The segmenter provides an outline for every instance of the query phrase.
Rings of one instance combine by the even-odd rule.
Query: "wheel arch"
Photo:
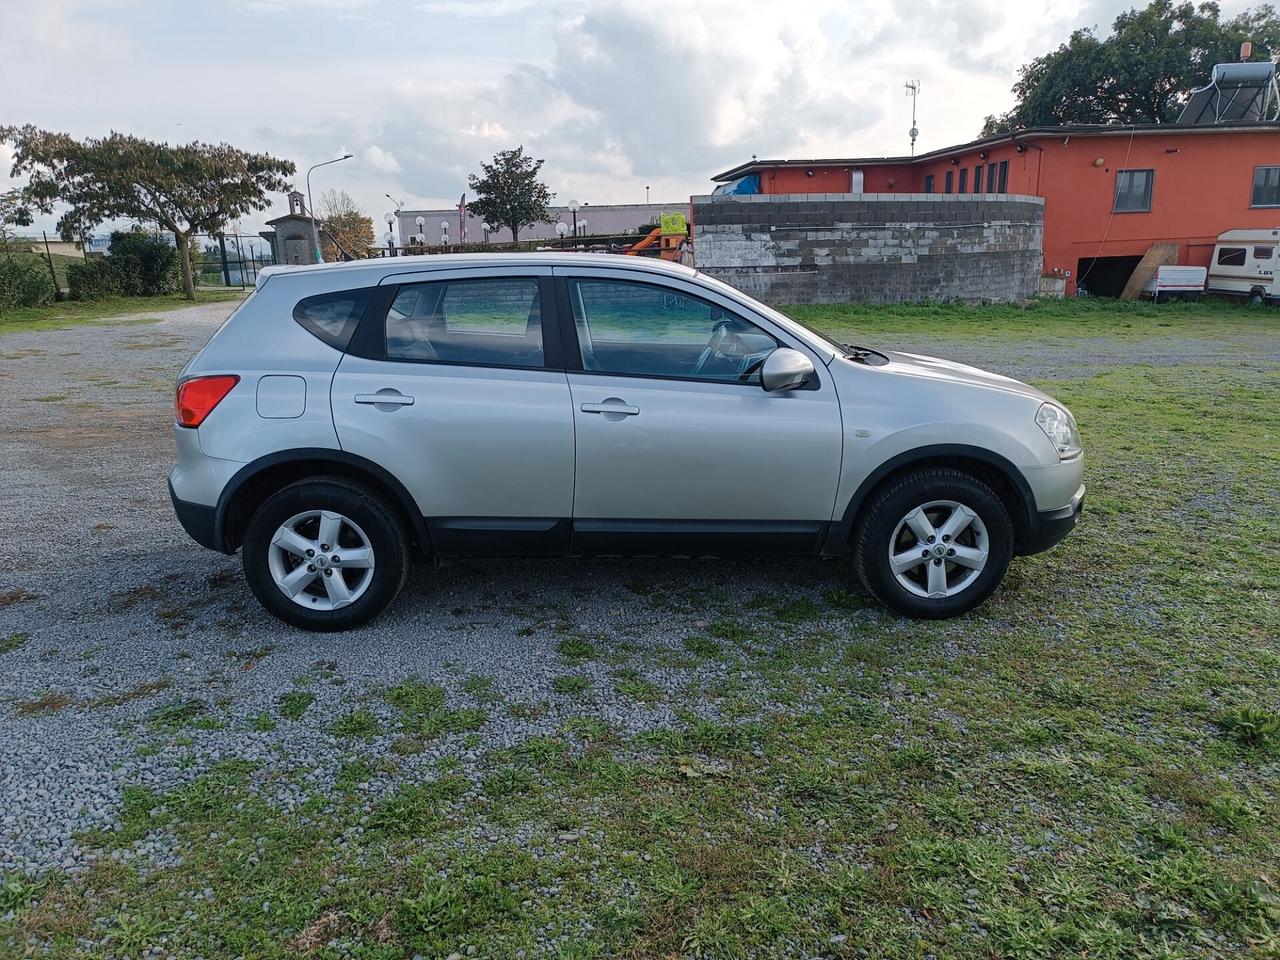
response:
[[[877,466],[859,485],[847,504],[840,520],[831,526],[823,551],[824,555],[839,555],[851,551],[851,537],[863,511],[871,501],[875,492],[909,471],[927,468],[947,468],[963,470],[988,484],[1000,498],[1009,513],[1015,536],[1014,553],[1020,553],[1036,528],[1038,517],[1035,511],[1035,498],[1030,486],[1015,465],[1005,457],[985,448],[962,444],[938,444],[924,446],[900,453]]]
[[[410,493],[398,479],[384,468],[364,458],[340,450],[321,448],[300,448],[269,454],[250,462],[234,474],[222,491],[214,512],[214,539],[226,553],[231,553],[240,547],[250,518],[257,507],[275,492],[292,482],[323,476],[335,476],[361,483],[380,495],[388,507],[403,524],[412,546],[423,552],[430,552],[431,544],[425,521]]]

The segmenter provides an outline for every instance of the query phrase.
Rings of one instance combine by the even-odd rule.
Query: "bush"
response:
[[[29,307],[51,302],[56,298],[56,290],[46,265],[32,256],[0,256],[0,308],[13,307]]]
[[[162,237],[139,232],[114,232],[111,236],[107,260],[114,272],[116,289],[119,293],[131,296],[148,296],[176,292],[180,286],[179,256],[175,247]]]
[[[67,269],[67,280],[70,298],[77,301],[101,299],[120,293],[112,264],[105,258],[94,258],[84,262],[71,264]]]

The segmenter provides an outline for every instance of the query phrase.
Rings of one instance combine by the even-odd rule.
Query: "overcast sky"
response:
[[[648,184],[654,201],[678,201],[710,190],[710,176],[747,159],[905,154],[911,111],[903,82],[920,79],[918,150],[928,150],[975,138],[986,115],[1008,109],[1018,65],[1060,43],[1076,26],[1110,24],[1124,0],[1091,0],[1082,6],[1042,0],[917,0],[896,6],[857,0],[126,0],[0,0],[0,123],[30,123],[87,137],[118,130],[167,141],[222,141],[292,159],[300,168],[348,151],[356,157],[313,174],[313,190],[343,187],[377,220],[391,207],[384,194],[402,197],[408,207],[453,205],[481,160],[518,143],[547,161],[542,174],[560,201],[643,202]],[[252,232],[279,209],[243,222]],[[0,146],[0,177],[8,174],[9,154]],[[1224,2],[1228,16],[1247,4]]]

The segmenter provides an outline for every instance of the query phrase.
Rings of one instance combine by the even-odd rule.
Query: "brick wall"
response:
[[[910,302],[927,300],[1010,301],[1035,296],[1043,260],[1043,199],[1036,197],[1005,195],[881,194],[807,194],[692,197],[696,266],[768,303]]]

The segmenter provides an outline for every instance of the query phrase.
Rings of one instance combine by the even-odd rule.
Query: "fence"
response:
[[[639,249],[633,249],[647,237],[633,233],[614,235],[599,235],[551,240],[544,239],[498,243],[436,244],[411,244],[370,247],[371,257],[385,257],[471,253],[568,252],[629,255],[672,260],[691,263],[691,244],[682,238],[670,238]]]
[[[200,254],[197,262],[198,274],[196,281],[198,286],[231,288],[235,287],[246,288],[255,285],[261,269],[274,263],[270,247],[266,247],[261,237],[236,234],[229,234],[222,236],[200,236],[195,238]]]

